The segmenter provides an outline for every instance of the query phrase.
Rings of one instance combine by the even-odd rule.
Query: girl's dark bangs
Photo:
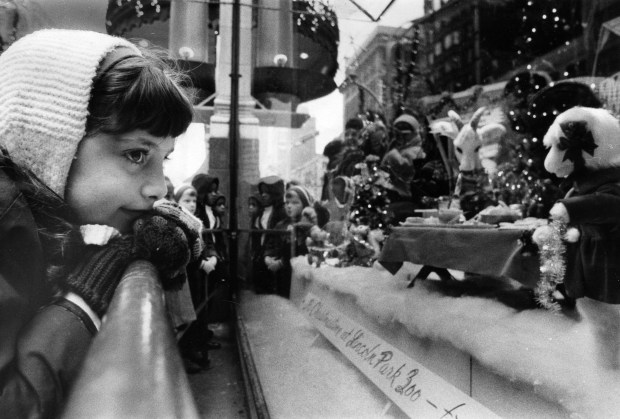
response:
[[[126,100],[122,103],[116,118],[118,126],[123,130],[130,128],[143,130],[157,137],[177,137],[186,131],[193,118],[193,109],[188,99],[174,82],[162,71],[143,71],[136,84],[127,94]]]

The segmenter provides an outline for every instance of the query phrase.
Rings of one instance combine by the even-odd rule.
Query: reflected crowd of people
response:
[[[274,175],[263,177],[251,189],[249,196],[245,197],[250,229],[247,251],[251,267],[246,273],[248,286],[258,294],[273,294],[288,298],[290,293],[293,257],[308,255],[313,246],[329,242],[333,245],[341,244],[347,236],[361,237],[358,248],[366,246],[369,255],[357,259],[371,261],[377,257],[383,240],[391,225],[397,225],[418,208],[434,205],[433,200],[450,192],[447,170],[442,162],[437,143],[419,117],[406,112],[399,116],[389,125],[381,114],[369,112],[365,115],[347,120],[342,135],[325,145],[323,155],[328,159],[319,196],[315,196],[310,185],[304,185],[296,179],[287,179]],[[226,317],[230,299],[228,244],[223,221],[227,211],[225,196],[219,190],[219,178],[200,172],[188,182],[175,187],[170,182],[168,197],[202,221],[205,246],[201,260],[188,265],[188,296],[185,300],[195,313],[177,321],[179,328],[184,334],[179,345],[189,371],[209,368],[208,351],[219,347],[207,325]],[[380,231],[369,225],[362,225],[353,215],[352,208],[359,199],[360,178],[371,165],[389,174],[389,181],[382,186],[387,196],[387,224]],[[206,300],[206,307],[196,310]]]

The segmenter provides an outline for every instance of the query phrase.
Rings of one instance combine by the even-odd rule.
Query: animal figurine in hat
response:
[[[492,122],[481,126],[480,121],[487,108],[481,107],[475,111],[468,123],[464,123],[459,115],[453,110],[448,112],[450,119],[457,128],[458,132],[453,141],[456,156],[459,162],[459,172],[454,193],[455,197],[459,199],[466,218],[470,218],[488,206],[495,204],[489,174],[496,166],[495,162],[488,158],[492,153],[492,149],[497,148],[502,137],[506,133],[506,129],[500,122]],[[484,167],[481,157],[481,151],[484,146],[486,158]]]
[[[564,284],[567,296],[577,299],[577,308],[591,328],[600,362],[606,367],[618,369],[620,365],[620,265],[620,122],[606,110],[586,107],[575,107],[560,113],[548,130],[543,141],[545,146],[549,148],[544,164],[546,170],[571,182],[572,187],[565,197],[557,202],[550,211],[550,218],[561,225],[566,223],[569,228],[564,238],[568,241],[566,245]],[[536,230],[533,237],[535,242],[541,245],[552,227],[546,226]]]

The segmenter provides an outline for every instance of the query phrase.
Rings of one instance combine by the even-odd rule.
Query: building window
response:
[[[459,45],[460,43],[460,32],[458,31],[454,31],[452,35],[452,41],[454,45]]]
[[[451,47],[452,43],[452,41],[451,34],[447,34],[444,38],[444,49],[447,50]]]
[[[434,54],[428,54],[428,63],[429,65],[433,65],[434,61]]]
[[[441,55],[442,51],[442,46],[440,42],[436,42],[438,43],[435,43],[435,55],[437,56]]]

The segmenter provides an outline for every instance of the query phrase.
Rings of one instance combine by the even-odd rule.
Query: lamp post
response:
[[[238,291],[238,262],[238,221],[237,204],[238,182],[238,166],[237,168],[238,157],[239,117],[238,119],[239,107],[239,49],[240,27],[240,0],[234,0],[232,7],[232,36],[231,49],[232,53],[231,62],[231,95],[229,127],[230,147],[229,159],[230,171],[229,188],[230,186],[230,210],[229,214],[230,240],[229,244],[230,262],[230,278],[233,282],[233,287],[236,294]]]

